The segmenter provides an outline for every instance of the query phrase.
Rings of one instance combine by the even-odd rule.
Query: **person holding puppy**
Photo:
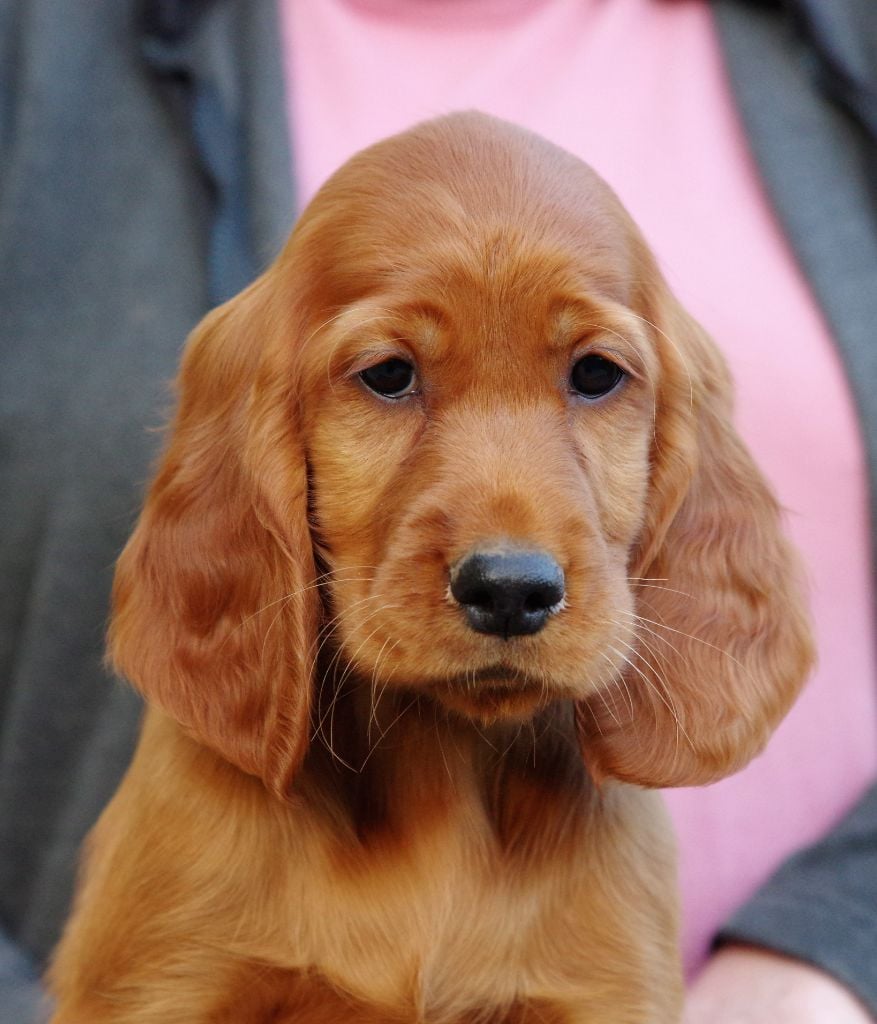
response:
[[[670,795],[681,838],[689,963],[698,963],[733,905],[744,905],[692,992],[691,1021],[741,1018],[867,1020],[876,1005],[873,950],[877,799],[867,785],[874,767],[874,681],[864,459],[875,433],[869,393],[875,240],[872,181],[864,170],[873,154],[873,10],[868,3],[790,4],[794,20],[770,4],[676,2],[392,4],[388,0],[321,4],[124,4],[93,8],[60,25],[40,0],[2,7],[4,158],[3,162],[4,368],[0,386],[7,441],[2,455],[3,691],[0,743],[0,912],[15,945],[42,959],[54,943],[69,897],[79,841],[113,788],[131,750],[139,711],[129,692],[108,682],[100,664],[111,565],[129,529],[157,440],[143,428],[159,425],[181,341],[203,312],[247,283],[273,255],[311,191],[349,152],[436,109],[473,104],[532,127],[594,163],[630,206],[680,292],[725,350],[738,381],[740,425],[792,513],[792,529],[818,577],[813,600],[821,652],[819,675],[754,774],[728,783],[725,792]],[[804,848],[751,904],[745,898],[798,845]],[[840,352],[859,404],[859,423],[837,360]],[[730,987],[752,1006],[737,1010],[722,994]]]

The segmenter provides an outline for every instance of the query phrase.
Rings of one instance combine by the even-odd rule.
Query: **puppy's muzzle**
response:
[[[549,617],[562,608],[565,594],[564,572],[548,552],[536,550],[513,550],[493,551],[477,549],[464,556],[452,569],[450,576],[450,593],[463,609],[468,625],[477,632],[508,638],[537,633],[544,627]]]

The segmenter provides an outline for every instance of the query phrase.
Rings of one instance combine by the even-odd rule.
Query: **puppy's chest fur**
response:
[[[292,881],[296,910],[291,917],[290,952],[300,967],[315,968],[333,984],[361,1000],[410,1012],[413,1019],[454,1020],[474,1007],[512,1005],[521,1000],[563,997],[580,1004],[590,983],[596,991],[616,984],[606,952],[608,936],[637,948],[643,939],[633,934],[640,924],[619,911],[618,894],[643,888],[643,901],[655,903],[672,939],[672,857],[653,798],[624,786],[597,793],[586,776],[563,708],[556,708],[532,725],[487,732],[434,720],[423,707],[411,712],[395,740],[374,748],[362,771],[327,770],[328,748],[315,747],[316,772],[305,772],[300,792],[321,826],[307,833],[300,863],[308,869]],[[623,856],[608,873],[602,862],[611,846],[624,845],[638,829],[655,853],[648,879]]]
[[[664,1024],[673,1019],[679,998],[673,846],[659,800],[651,793],[614,782],[595,792],[570,741],[563,713],[497,734],[438,720],[422,706],[404,717],[376,743],[364,731],[359,749],[338,717],[329,744],[317,740],[288,803],[186,736],[174,722],[151,710],[132,769],[93,834],[80,927],[92,927],[103,952],[99,974],[86,979],[89,993],[100,992],[110,1021],[241,1021],[241,1005],[251,1006],[255,986],[271,979],[264,1012],[253,1009],[248,1020],[427,1022],[434,1024],[544,1020],[566,1024]],[[90,888],[109,890],[108,909],[88,918]],[[334,1016],[321,1009],[326,1001],[343,1008]],[[355,771],[334,761],[343,752]]]

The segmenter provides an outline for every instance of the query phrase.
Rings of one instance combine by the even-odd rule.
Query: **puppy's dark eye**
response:
[[[599,355],[591,354],[583,357],[574,364],[570,377],[570,382],[573,389],[586,398],[595,399],[607,394],[615,388],[625,376],[625,372],[613,362]]]
[[[398,358],[392,358],[360,372],[359,377],[372,391],[382,396],[390,398],[400,398],[414,391],[416,383],[416,375],[413,366],[405,360]]]

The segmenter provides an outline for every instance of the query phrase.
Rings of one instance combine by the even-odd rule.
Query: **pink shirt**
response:
[[[714,931],[788,853],[824,832],[848,808],[877,769],[877,681],[873,656],[872,605],[864,456],[849,392],[832,340],[762,191],[729,92],[708,4],[699,0],[281,0],[290,118],[301,206],[325,178],[355,151],[420,120],[457,109],[478,108],[532,128],[592,164],[614,187],[644,230],[676,291],[722,347],[738,382],[738,426],[788,510],[788,530],[808,563],[820,658],[814,678],[764,754],[742,773],[713,787],[667,793],[680,844],[685,956],[689,970],[700,964]]]

